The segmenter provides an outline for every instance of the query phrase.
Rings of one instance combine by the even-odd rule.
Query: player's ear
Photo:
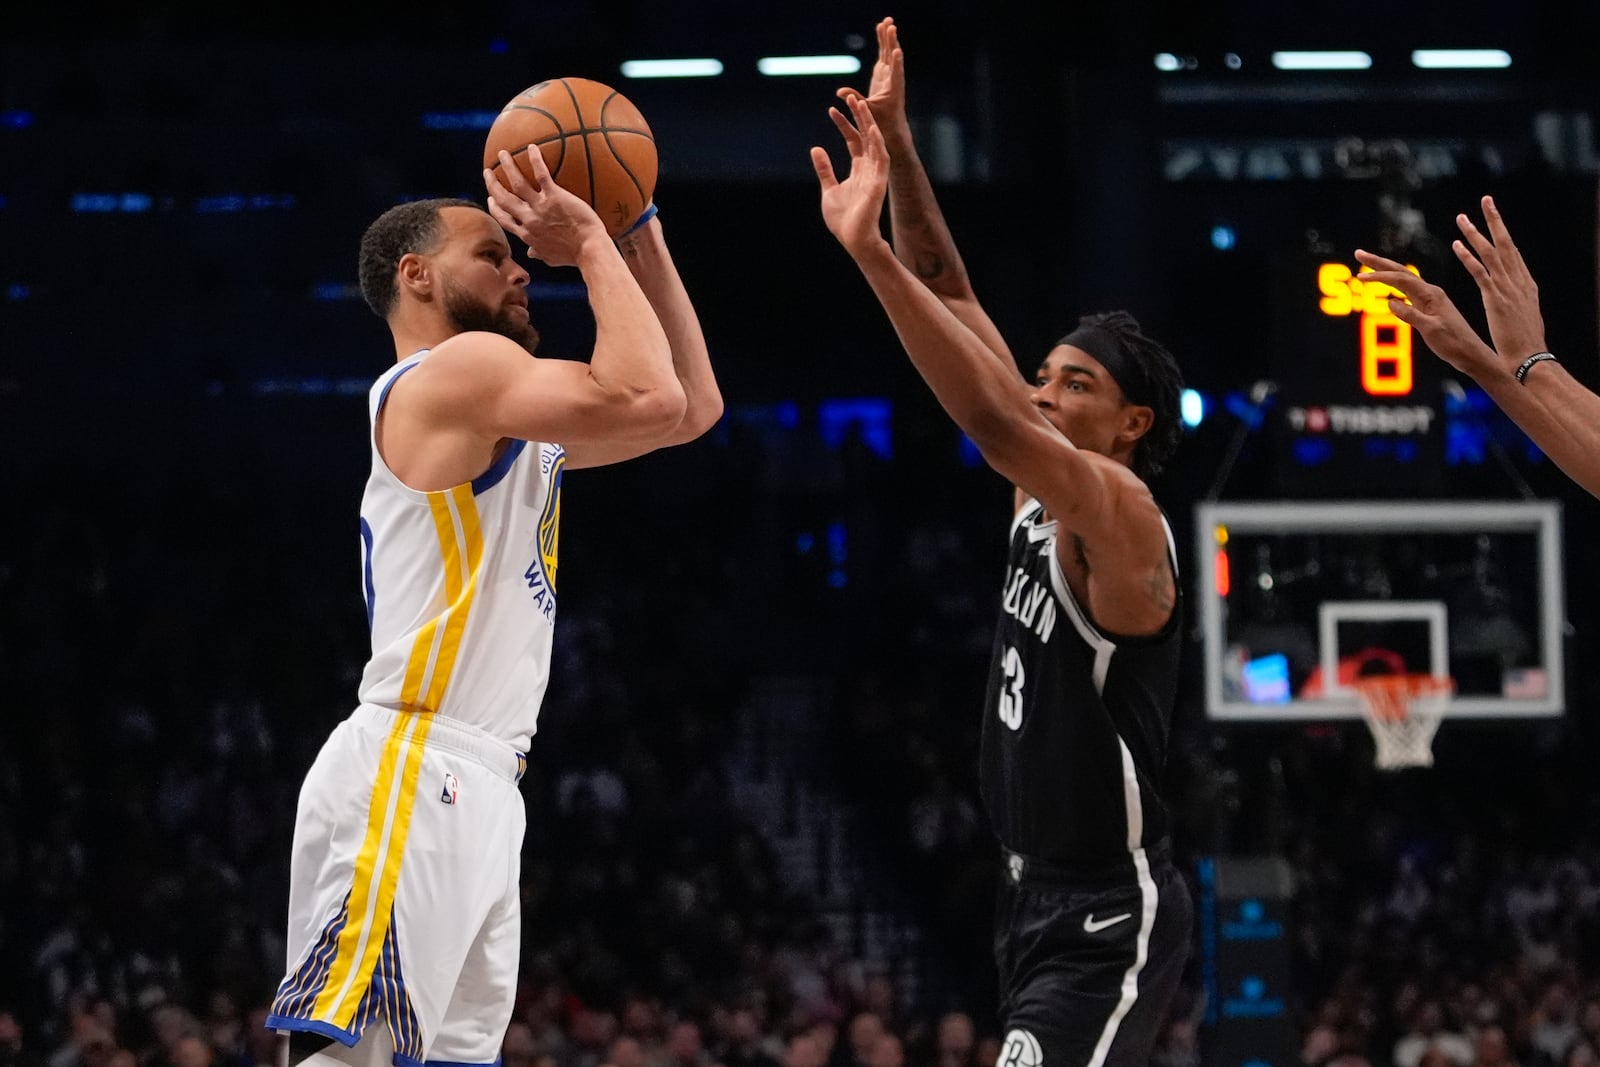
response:
[[[401,257],[397,266],[397,283],[400,289],[409,291],[419,298],[426,299],[432,294],[434,278],[430,263],[427,258],[415,252],[408,252]]]
[[[1127,404],[1122,409],[1123,422],[1118,437],[1130,445],[1144,436],[1152,428],[1154,421],[1154,413],[1152,408],[1142,405]]]

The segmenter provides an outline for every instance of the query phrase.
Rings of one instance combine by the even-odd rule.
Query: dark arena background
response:
[[[910,119],[976,289],[1028,373],[1081,313],[1126,307],[1178,357],[1186,379],[1184,444],[1154,488],[1177,533],[1186,604],[1184,678],[1164,784],[1198,914],[1191,962],[1155,1055],[1162,1067],[1588,1067],[1600,1057],[1599,505],[1565,478],[1480,391],[1425,350],[1381,326],[1368,340],[1348,282],[1355,247],[1388,250],[1445,287],[1481,330],[1477,289],[1448,251],[1456,216],[1494,194],[1539,284],[1550,347],[1589,388],[1597,385],[1596,126],[1600,89],[1588,4],[1179,4],[765,3],[489,0],[478,5],[7,5],[0,15],[0,859],[0,1067],[255,1067],[272,1054],[265,1012],[283,970],[289,848],[298,784],[329,730],[350,711],[366,655],[356,514],[367,469],[365,395],[392,348],[355,288],[356,242],[373,216],[406,198],[482,194],[478,158],[489,121],[511,95],[545,77],[579,74],[618,86],[650,120],[660,149],[659,213],[707,334],[727,413],[699,442],[568,479],[555,662],[527,777],[520,996],[502,1056],[511,1067],[993,1067],[1002,1039],[989,944],[999,857],[976,794],[977,742],[1011,499],[917,379],[871,292],[821,223],[807,148],[839,142],[825,114],[838,85],[866,86],[877,17],[894,14],[907,52]],[[1327,672],[1375,647],[1457,679],[1459,708],[1442,721],[1431,768],[1381,772],[1355,701],[1313,700]],[[534,265],[530,296],[549,356],[584,358],[594,330],[578,274]],[[859,72],[766,77],[757,62],[769,56],[844,56]],[[626,60],[716,58],[714,77],[628,78]],[[1439,70],[1414,52],[1492,49],[1487,66]],[[1361,53],[1346,69],[1286,69],[1295,50]],[[1376,381],[1406,361],[1407,389]]]

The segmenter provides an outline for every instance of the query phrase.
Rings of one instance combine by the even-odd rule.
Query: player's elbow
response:
[[[633,433],[641,436],[658,437],[671,434],[683,423],[688,401],[681,386],[674,378],[667,382],[631,391],[627,396],[624,417]]]
[[[710,396],[697,399],[695,403],[687,406],[679,432],[679,436],[686,441],[697,439],[718,423],[724,412],[724,403],[719,391],[713,390]]]

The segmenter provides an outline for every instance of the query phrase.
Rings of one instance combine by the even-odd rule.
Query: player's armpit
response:
[[[1113,633],[1139,637],[1159,632],[1167,623],[1178,600],[1165,523],[1149,489],[1129,468],[1107,457],[1077,449],[1048,424],[1013,457],[985,452],[990,464],[1015,482],[1020,490],[1040,502],[1068,536],[1057,536],[1057,553],[1075,553],[1075,542],[1082,544],[1083,562],[1077,569],[1087,570],[1087,606],[1097,625]],[[1063,570],[1074,570],[1074,561],[1062,554]]]

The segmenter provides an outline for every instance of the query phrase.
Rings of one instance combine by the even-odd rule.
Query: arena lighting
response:
[[[681,59],[644,59],[628,60],[621,63],[620,70],[623,76],[632,79],[659,78],[683,78],[716,77],[724,71],[722,61],[711,58],[685,58]]]
[[[1154,59],[1155,68],[1164,72],[1174,72],[1181,69],[1182,63],[1178,56],[1169,52],[1157,53]]]
[[[1498,49],[1418,49],[1411,53],[1412,64],[1421,69],[1503,69],[1511,66],[1511,57],[1508,52]]]
[[[846,55],[820,55],[816,56],[791,56],[763,57],[758,60],[757,67],[760,73],[767,76],[791,76],[853,74],[859,72],[862,64],[857,57]]]
[[[1181,419],[1184,425],[1190,429],[1197,428],[1203,420],[1205,412],[1205,402],[1203,397],[1198,391],[1185,388],[1181,393],[1180,405]]]
[[[1272,64],[1276,69],[1290,71],[1325,70],[1368,70],[1372,64],[1371,56],[1363,51],[1277,51],[1272,53]]]

